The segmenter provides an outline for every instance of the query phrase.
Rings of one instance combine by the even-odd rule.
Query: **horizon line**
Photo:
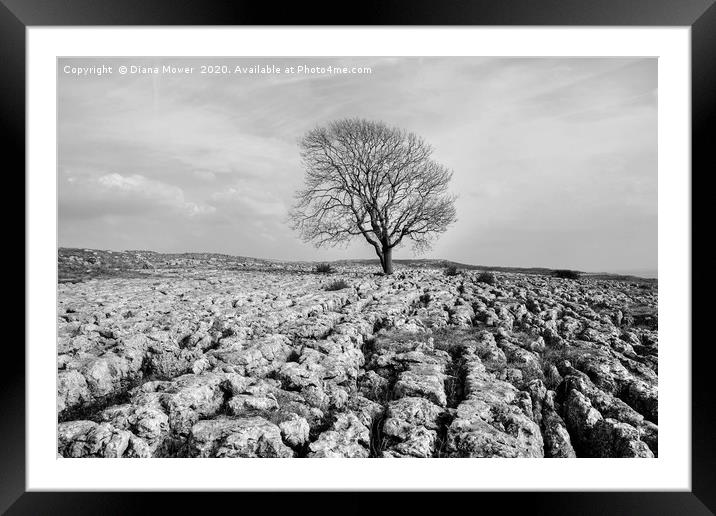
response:
[[[443,258],[394,258],[392,262],[422,261],[449,262],[453,264],[462,265],[478,268],[491,269],[547,270],[552,271],[565,269],[587,274],[597,275],[630,276],[646,279],[658,279],[658,269],[645,268],[623,269],[619,272],[597,271],[586,271],[578,269],[569,269],[565,267],[527,266],[489,265],[460,262]],[[125,249],[121,250],[111,249],[102,249],[87,247],[76,247],[58,246],[57,249],[70,249],[124,253],[135,252],[148,252],[158,254],[198,254],[221,255],[238,258],[243,258],[273,262],[296,263],[330,263],[354,261],[374,261],[379,264],[379,258],[346,258],[330,260],[291,260],[271,258],[260,258],[251,256],[212,251],[193,251],[171,252],[154,251],[149,249]],[[645,276],[628,271],[653,271],[654,276]]]

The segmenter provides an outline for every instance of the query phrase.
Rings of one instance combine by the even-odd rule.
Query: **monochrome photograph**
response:
[[[658,458],[658,304],[657,57],[65,57],[57,59],[57,457],[75,458]]]

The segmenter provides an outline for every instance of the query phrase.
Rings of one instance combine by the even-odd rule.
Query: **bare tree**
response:
[[[392,250],[406,239],[411,241],[416,252],[421,252],[429,248],[432,240],[456,220],[454,203],[455,197],[447,193],[452,172],[431,159],[432,149],[424,140],[414,134],[376,122],[359,119],[345,119],[311,130],[300,141],[301,156],[305,171],[305,185],[296,195],[296,202],[291,213],[293,229],[298,230],[305,241],[314,243],[317,247],[342,244],[361,236],[374,248],[385,274],[393,274]]]

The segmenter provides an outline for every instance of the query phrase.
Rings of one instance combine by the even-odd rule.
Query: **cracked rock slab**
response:
[[[543,275],[496,272],[486,276],[469,268],[449,277],[436,265],[409,267],[398,263],[392,276],[377,276],[373,267],[348,263],[337,265],[333,275],[315,274],[312,264],[267,261],[208,254],[169,255],[140,251],[59,250],[60,275],[70,271],[74,282],[58,284],[57,372],[58,454],[64,457],[306,456],[315,457],[649,457],[658,453],[658,292],[656,283],[585,276],[573,281]],[[344,279],[349,287],[336,292],[324,289],[333,279]]]
[[[293,456],[293,451],[283,443],[279,427],[260,417],[231,419],[227,418],[219,418],[211,420],[202,420],[192,426],[188,441],[189,445],[189,455],[193,457],[220,457],[233,458],[237,457],[254,458],[288,458]]]

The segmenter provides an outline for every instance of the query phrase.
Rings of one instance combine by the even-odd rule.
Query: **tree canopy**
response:
[[[392,274],[392,249],[409,240],[417,253],[428,250],[433,239],[446,230],[450,224],[456,221],[455,197],[447,191],[453,173],[447,168],[431,159],[432,147],[415,134],[377,122],[360,119],[344,119],[310,130],[300,141],[301,160],[305,170],[304,187],[296,193],[296,201],[291,213],[292,227],[299,231],[304,241],[312,242],[318,247],[344,244],[356,237],[361,237],[374,247],[385,273]]]

